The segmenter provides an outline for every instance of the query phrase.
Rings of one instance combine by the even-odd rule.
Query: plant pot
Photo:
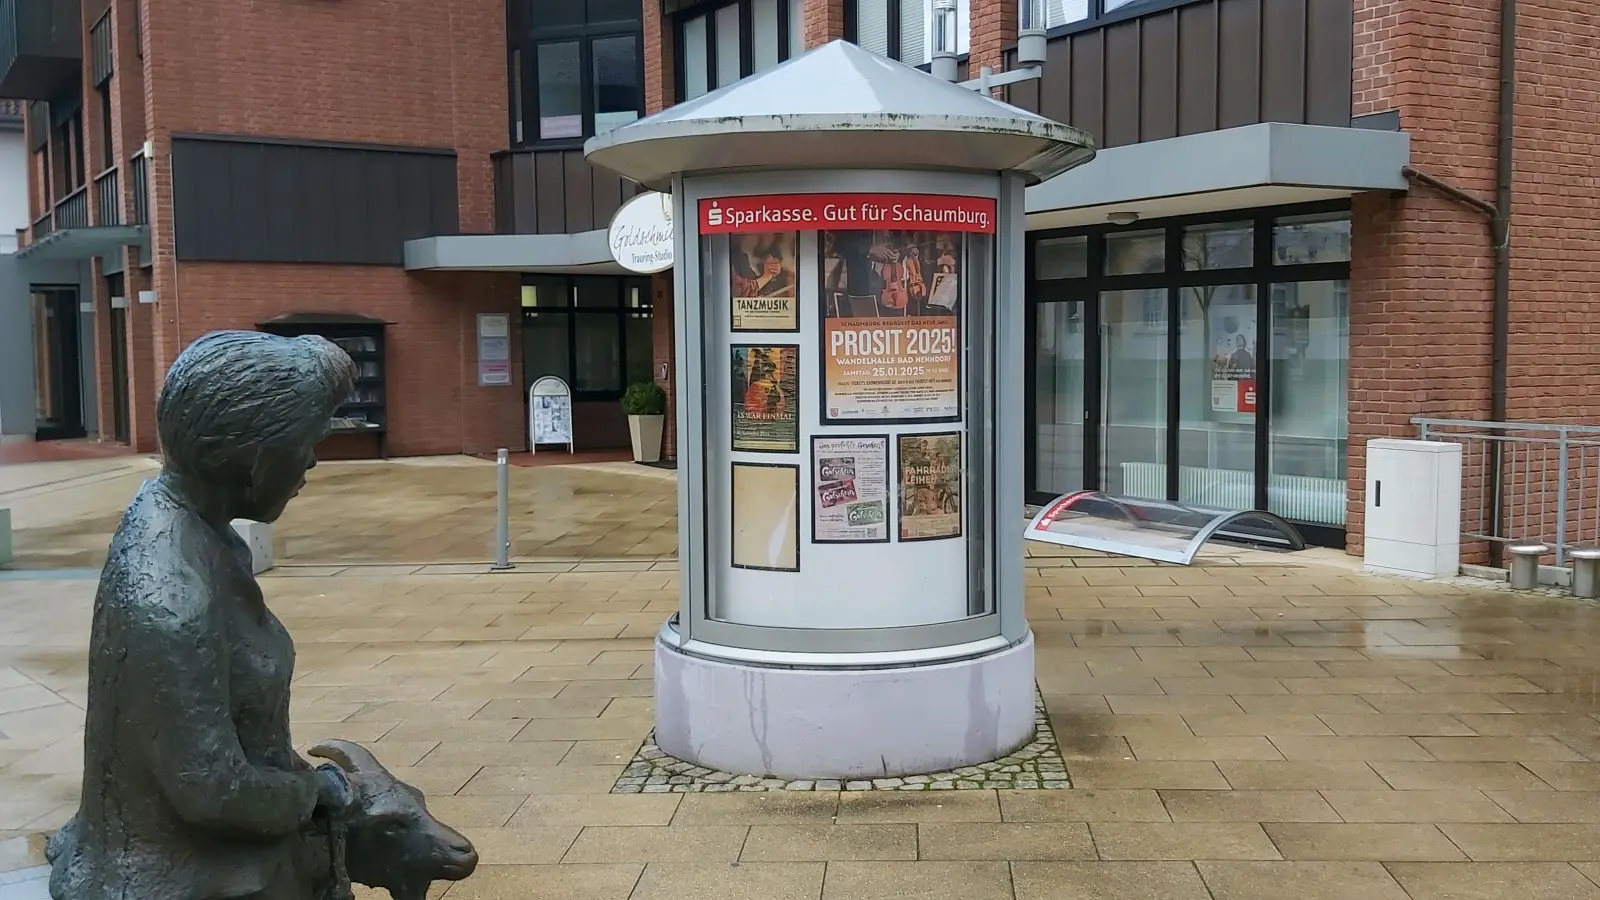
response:
[[[628,418],[634,461],[645,463],[655,463],[660,461],[665,415],[630,415]]]

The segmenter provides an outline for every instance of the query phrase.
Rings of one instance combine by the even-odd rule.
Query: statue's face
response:
[[[306,473],[316,465],[315,452],[307,447],[282,448],[268,447],[263,449],[257,463],[252,481],[244,499],[245,511],[239,513],[240,517],[267,523],[276,521],[283,513],[289,501],[293,499],[306,484]]]

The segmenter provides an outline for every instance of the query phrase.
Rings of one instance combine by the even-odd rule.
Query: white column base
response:
[[[1034,643],[1031,633],[1020,643],[982,656],[940,664],[883,669],[792,669],[730,663],[690,656],[658,639],[655,654],[656,745],[671,756],[719,771],[797,779],[881,778],[942,771],[986,762],[1011,753],[1035,737]]]
[[[233,529],[250,548],[252,574],[259,574],[275,567],[275,554],[273,544],[273,530],[271,524],[244,519],[235,519],[230,523]]]

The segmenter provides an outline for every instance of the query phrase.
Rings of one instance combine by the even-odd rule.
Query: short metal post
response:
[[[1572,572],[1571,591],[1575,597],[1590,599],[1600,598],[1600,548],[1579,548],[1571,551]]]
[[[497,451],[496,470],[497,484],[496,560],[492,568],[497,571],[512,569],[509,559],[509,478],[508,449],[502,448]]]
[[[1510,583],[1512,590],[1534,590],[1539,585],[1539,559],[1551,549],[1545,544],[1532,544],[1512,544],[1507,548],[1512,557],[1510,565]]]
[[[1563,428],[1558,431],[1559,462],[1558,491],[1556,520],[1556,563],[1557,567],[1565,565],[1567,538],[1568,469],[1569,464],[1568,451],[1569,447],[1567,430]]]

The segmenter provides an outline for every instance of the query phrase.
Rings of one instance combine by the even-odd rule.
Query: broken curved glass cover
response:
[[[1081,491],[1064,494],[1042,507],[1026,527],[1025,539],[1188,566],[1208,540],[1220,539],[1281,549],[1304,550],[1304,540],[1295,527],[1274,514],[1259,510],[1218,510],[1159,501],[1114,496],[1098,491]]]

